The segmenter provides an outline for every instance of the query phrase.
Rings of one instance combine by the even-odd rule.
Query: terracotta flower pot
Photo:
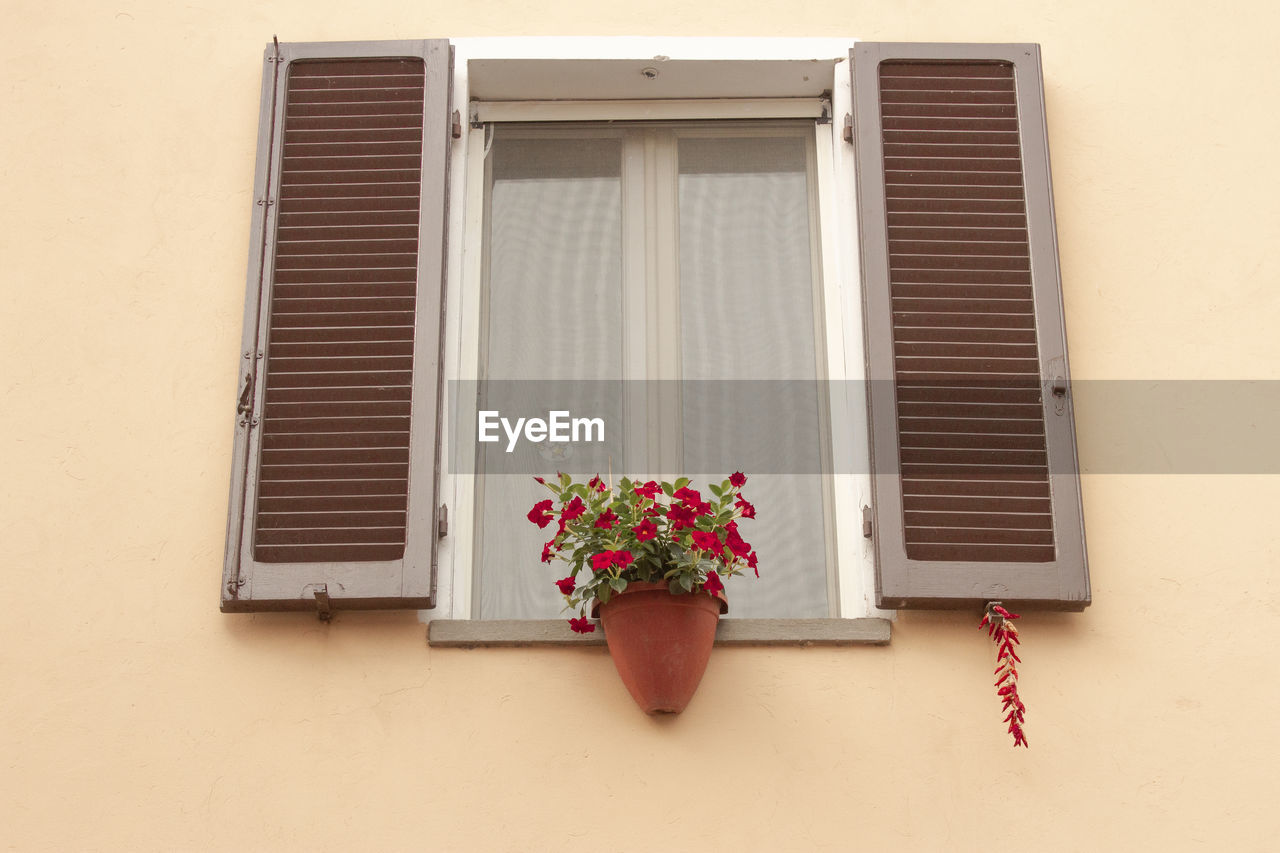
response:
[[[728,611],[723,596],[714,597],[708,593],[671,594],[665,584],[632,582],[623,593],[613,596],[608,603],[596,607],[603,624],[606,641],[618,672],[629,692],[647,714],[679,713],[687,706],[701,679],[712,651],[719,615]]]

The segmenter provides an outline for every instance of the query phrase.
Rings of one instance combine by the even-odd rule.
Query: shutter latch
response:
[[[447,505],[441,504],[438,509],[437,516],[437,528],[436,532],[438,540],[446,537],[448,533],[448,512]]]
[[[873,532],[872,512],[870,507],[864,505],[862,509],[862,528],[863,536],[868,539],[872,538]]]

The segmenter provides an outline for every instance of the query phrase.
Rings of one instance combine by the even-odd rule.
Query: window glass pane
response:
[[[729,138],[685,136],[678,141],[681,376],[684,380],[792,380],[811,390],[817,376],[808,145],[803,136]],[[728,586],[731,617],[824,617],[828,615],[827,551],[821,477],[782,471],[762,476],[747,470],[750,480],[744,493],[757,508],[757,519],[741,521],[740,534],[756,548],[762,578],[743,579]],[[787,445],[782,455],[794,461],[798,453],[814,457],[794,471],[822,471],[819,453],[825,439],[814,393],[797,393],[811,405],[784,405],[793,396],[772,384],[755,412],[734,411],[735,389],[715,381],[686,385],[682,400],[685,463],[697,469],[695,460],[719,458],[743,418],[768,418],[770,438]]]
[[[623,374],[621,343],[622,299],[621,142],[616,138],[505,138],[500,127],[490,150],[491,194],[488,210],[487,261],[486,379],[586,380],[619,379]],[[552,568],[538,562],[542,546],[555,527],[541,530],[524,520],[530,506],[550,495],[531,478],[555,471],[555,461],[532,462],[527,475],[502,474],[478,478],[478,568],[475,593],[480,618],[548,618],[560,614],[564,602],[553,584]],[[591,410],[617,424],[617,393]]]

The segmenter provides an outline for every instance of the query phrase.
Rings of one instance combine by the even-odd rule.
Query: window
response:
[[[734,584],[731,616],[824,617],[831,615],[828,566],[835,541],[826,511],[831,502],[821,472],[830,451],[824,396],[814,392],[825,371],[815,171],[814,121],[526,125],[496,124],[486,145],[485,281],[481,325],[481,379],[539,381],[600,389],[592,409],[616,436],[613,471],[645,478],[667,472],[728,477],[713,464],[760,424],[785,447],[786,461],[807,453],[804,471],[765,470],[744,461],[759,517],[743,526],[769,570],[757,582]],[[545,535],[533,526],[513,525],[544,494],[531,475],[550,475],[559,467],[588,476],[576,459],[533,458],[533,466],[504,464],[513,457],[490,445],[477,489],[475,614],[481,618],[549,617],[559,613],[563,602],[537,558]],[[757,381],[750,408],[734,405],[743,379]],[[785,393],[787,381],[799,383],[804,393]]]
[[[263,112],[223,595],[223,609],[408,606],[458,618],[551,616],[559,602],[526,563],[539,548],[521,540],[530,481],[456,469],[475,437],[440,429],[463,408],[444,393],[445,380],[546,378],[580,381],[778,379],[822,388],[810,405],[785,407],[817,473],[780,471],[753,477],[757,550],[775,549],[770,581],[740,593],[739,615],[859,617],[871,611],[873,594],[889,606],[946,606],[997,597],[1068,608],[1088,603],[1069,406],[1036,53],[1026,46],[812,45],[798,52],[770,40],[678,42],[691,58],[668,59],[649,42],[620,49],[651,60],[599,60],[600,43],[557,40],[489,43],[464,42],[450,74],[451,47],[445,41],[279,46],[264,62]],[[960,502],[937,509],[871,483],[901,482],[913,431],[897,410],[904,361],[917,342],[892,337],[908,314],[935,328],[999,329],[1010,314],[1006,300],[1029,304],[1038,357],[1021,353],[1043,381],[1048,489],[1029,514],[1050,517],[1053,558],[1035,566],[985,551],[956,558],[904,549],[903,529],[928,528],[916,544],[980,527],[1007,539],[1026,527],[1018,495],[959,492]],[[686,392],[644,407],[620,446],[615,473],[680,471],[719,409]],[[967,213],[938,205],[987,193],[991,162],[1025,199],[1026,234],[1026,249],[984,244],[985,221],[938,219]],[[933,414],[945,426],[927,439],[952,453],[1023,449],[1001,429],[966,430],[969,419]],[[1004,64],[1016,82],[1012,99],[969,85],[936,84],[962,61]],[[1025,264],[1034,292],[996,293],[980,255]],[[962,274],[903,286],[901,256]],[[1022,152],[1018,167],[984,149],[988,122],[1016,119],[997,144]],[[707,357],[709,322],[743,330],[719,362]],[[881,72],[887,61],[923,65],[899,97]],[[985,350],[965,362],[981,383],[1002,374],[1005,361]],[[965,358],[964,345],[1005,343],[942,335],[940,357]],[[923,126],[934,137],[902,141],[894,124]],[[885,208],[902,185],[920,210]],[[900,230],[916,214],[934,218],[915,236]],[[994,469],[970,474],[987,483],[1011,479]],[[963,288],[916,294],[920,283]],[[862,360],[864,323],[871,360]]]

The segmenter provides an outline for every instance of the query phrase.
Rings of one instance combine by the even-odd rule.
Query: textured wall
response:
[[[1082,615],[1030,615],[1023,622],[1029,752],[1010,750],[988,682],[992,655],[971,614],[902,614],[889,648],[718,650],[695,703],[677,720],[648,720],[632,706],[602,650],[430,650],[416,614],[343,614],[330,626],[301,615],[225,616],[217,612],[262,43],[274,32],[285,40],[548,34],[836,36],[894,40],[1035,41],[1042,43],[1070,346],[1077,378],[1280,378],[1277,119],[1274,4],[1240,2],[1232,15],[1188,3],[762,3],[713,0],[614,5],[476,0],[466,3],[41,3],[7,0],[0,14],[8,45],[0,56],[0,251],[4,266],[2,539],[8,588],[0,618],[0,842],[14,850],[332,849],[977,849],[998,836],[1023,850],[1273,848],[1279,693],[1276,683],[1279,476],[1087,475],[1083,486],[1096,603]],[[1077,415],[1084,468],[1109,444],[1104,413],[1082,405]]]

